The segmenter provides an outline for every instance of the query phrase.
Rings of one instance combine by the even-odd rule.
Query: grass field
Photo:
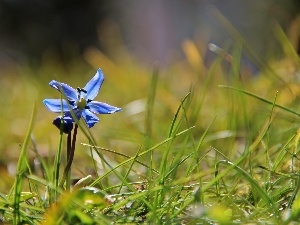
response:
[[[196,43],[190,40],[183,44],[184,59],[176,59],[166,68],[149,68],[136,61],[126,50],[118,52],[118,57],[111,59],[96,49],[88,49],[82,58],[75,57],[66,66],[49,53],[45,55],[40,66],[34,68],[27,65],[13,65],[5,70],[6,76],[0,77],[2,114],[0,118],[1,156],[0,208],[3,224],[114,224],[118,223],[139,224],[297,224],[300,215],[299,178],[299,95],[300,91],[299,80],[300,59],[284,35],[277,31],[284,55],[283,59],[267,61],[247,50],[251,61],[261,69],[255,76],[241,64],[242,50],[250,48],[241,40],[230,46],[230,55],[210,44],[210,49],[216,53],[216,58],[207,65],[203,63],[203,56],[207,50],[206,43]],[[60,94],[47,84],[54,79],[80,88],[88,82],[100,66],[106,78],[96,99],[122,108],[121,112],[110,115],[99,115],[100,122],[89,130],[81,120],[78,132],[75,155],[71,169],[71,180],[76,183],[80,179],[81,183],[71,187],[71,191],[67,191],[68,182],[59,185],[66,162],[67,135],[62,135],[52,122],[56,115],[46,109],[41,100],[47,98],[60,98]]]

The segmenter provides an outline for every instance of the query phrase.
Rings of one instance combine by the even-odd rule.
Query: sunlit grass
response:
[[[21,221],[30,224],[109,224],[116,222],[163,224],[233,224],[257,223],[286,224],[299,219],[299,159],[297,155],[300,133],[298,129],[299,95],[300,91],[298,77],[299,61],[282,32],[277,31],[286,55],[284,59],[271,62],[265,67],[261,67],[260,74],[253,75],[241,65],[242,42],[232,45],[230,55],[215,51],[217,57],[208,65],[204,64],[202,48],[190,39],[183,44],[184,60],[175,60],[170,66],[163,68],[147,68],[135,60],[125,51],[120,53],[125,57],[125,61],[110,59],[98,50],[91,48],[86,51],[83,59],[74,57],[74,61],[67,65],[60,63],[50,54],[46,54],[40,67],[32,69],[26,65],[19,65],[0,78],[2,110],[0,136],[1,163],[0,204],[1,214],[4,221],[17,223]],[[89,131],[85,126],[80,126],[72,170],[72,180],[83,180],[69,192],[57,186],[53,171],[57,164],[55,157],[59,148],[59,131],[51,124],[54,117],[42,104],[42,99],[60,97],[47,85],[52,78],[76,87],[87,82],[99,66],[105,74],[105,83],[96,99],[123,108],[122,112],[108,116],[101,114],[99,123]],[[66,137],[63,135],[61,164],[66,164]],[[28,122],[35,104],[35,108],[32,122]]]

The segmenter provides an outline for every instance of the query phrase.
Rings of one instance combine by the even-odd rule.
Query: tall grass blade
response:
[[[159,73],[158,68],[155,68],[153,72],[152,78],[151,80],[150,89],[148,95],[146,112],[145,123],[145,148],[147,149],[151,146],[152,132],[152,124],[153,120],[154,106],[156,94],[157,85]],[[153,152],[150,152],[150,166],[152,169],[153,163]],[[152,170],[150,170],[149,176],[152,177]]]
[[[291,58],[299,69],[300,65],[300,59],[299,55],[296,50],[294,46],[293,46],[288,38],[281,27],[276,23],[274,28],[274,32],[275,36],[279,41],[281,44],[284,51],[285,55]]]
[[[191,92],[190,92],[182,99],[180,104],[179,107],[178,107],[176,112],[171,123],[171,126],[169,132],[168,137],[171,137],[173,132],[174,126],[176,121],[181,108],[182,108],[183,105],[187,98],[190,96]]]
[[[36,112],[36,105],[35,103],[32,111],[28,130],[27,131],[24,141],[22,145],[20,154],[16,170],[16,173],[14,187],[14,194],[13,199],[14,205],[14,209],[13,224],[17,225],[21,223],[20,212],[20,201],[23,184],[23,180],[25,176],[25,172],[27,171],[27,149],[34,123]]]
[[[156,93],[158,79],[159,75],[159,72],[157,68],[155,68],[153,72],[153,73],[150,86],[150,90],[148,96],[146,113],[145,126],[146,137],[149,139],[152,135],[152,124],[154,108],[154,105]],[[150,146],[146,146],[147,149]]]

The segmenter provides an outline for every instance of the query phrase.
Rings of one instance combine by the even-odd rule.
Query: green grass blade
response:
[[[13,223],[17,225],[18,224],[20,224],[20,201],[23,184],[23,180],[25,175],[25,173],[27,170],[27,149],[34,123],[36,112],[36,105],[35,103],[32,111],[28,130],[27,131],[24,141],[22,145],[20,154],[17,166],[15,181],[14,186],[14,194],[13,198],[14,206],[14,212]]]
[[[295,112],[295,111],[283,106],[279,105],[280,104],[275,104],[274,101],[271,101],[261,97],[257,95],[247,91],[224,85],[219,85],[220,86],[218,87],[225,88],[237,91],[245,94],[252,97],[269,104],[286,111],[295,115],[300,116],[300,113]]]
[[[282,28],[276,22],[274,29],[274,33],[276,38],[278,39],[282,46],[284,52],[286,56],[290,57],[295,63],[298,68],[300,67],[300,59],[299,55],[296,50],[296,49],[291,43],[289,39],[285,33],[284,32]]]
[[[152,134],[152,129],[154,106],[155,99],[157,86],[158,79],[159,73],[158,68],[154,69],[151,81],[149,95],[148,93],[147,108],[146,112],[145,129],[146,137],[149,138],[151,138]],[[150,146],[146,146],[147,149]]]
[[[279,152],[279,153],[275,159],[273,164],[272,171],[276,171],[277,169],[283,161],[284,159],[284,158],[288,152],[287,150],[288,146],[296,136],[298,134],[293,134],[286,142],[282,147]],[[298,132],[300,133],[300,129]]]
[[[152,140],[152,132],[154,108],[155,99],[156,95],[157,86],[159,74],[158,68],[153,69],[153,73],[150,85],[150,89],[148,95],[146,108],[145,125],[145,147],[146,149],[150,148]],[[150,152],[150,162],[149,162],[151,169],[153,166],[153,152]],[[152,177],[152,170],[149,170],[149,176]]]
[[[173,132],[174,126],[176,121],[181,108],[182,108],[183,104],[190,95],[191,93],[190,91],[181,101],[181,102],[178,108],[177,109],[177,110],[173,118],[169,132],[168,138],[169,137],[171,137]]]

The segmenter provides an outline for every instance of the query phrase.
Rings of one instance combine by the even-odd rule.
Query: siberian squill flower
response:
[[[48,109],[53,112],[58,113],[64,112],[63,117],[59,116],[52,123],[59,128],[60,123],[63,118],[63,124],[68,126],[63,129],[72,129],[74,120],[71,112],[72,110],[78,121],[82,116],[86,123],[89,128],[93,127],[100,119],[94,114],[111,114],[120,111],[122,109],[102,102],[94,101],[104,80],[104,76],[101,69],[98,69],[94,77],[86,84],[84,88],[79,88],[75,89],[64,83],[53,80],[49,83],[50,86],[56,89],[62,93],[62,95],[66,97],[66,99],[46,99],[42,101]]]

